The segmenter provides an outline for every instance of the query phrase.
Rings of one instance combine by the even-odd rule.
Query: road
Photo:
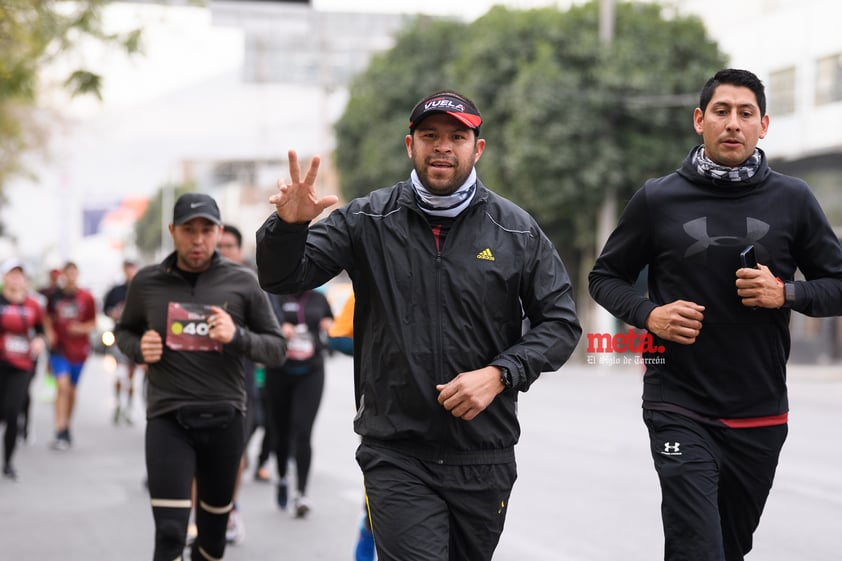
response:
[[[518,449],[519,478],[510,503],[506,529],[495,556],[495,561],[655,561],[662,557],[658,484],[649,458],[646,431],[640,417],[640,371],[630,367],[571,365],[538,381],[519,401],[523,433]],[[113,375],[99,356],[87,364],[80,387],[73,449],[65,453],[48,450],[53,410],[39,379],[33,386],[36,442],[19,447],[16,464],[20,473],[19,481],[0,480],[0,559],[34,561],[57,559],[68,561],[151,558],[153,526],[144,480],[142,413],[137,405],[134,427],[111,425]],[[838,432],[842,422],[842,367],[792,367],[790,372],[791,412],[790,432],[775,482],[749,561],[839,561],[842,548],[842,449]],[[330,560],[351,561],[362,497],[362,479],[353,457],[358,437],[352,431],[353,403],[351,359],[339,355],[329,358],[325,395],[314,433],[314,462],[310,494],[314,509],[306,520],[295,519],[274,505],[273,485],[246,478],[238,501],[246,523],[246,540],[226,551],[227,561],[284,559],[289,561]],[[250,449],[254,458],[256,438]]]

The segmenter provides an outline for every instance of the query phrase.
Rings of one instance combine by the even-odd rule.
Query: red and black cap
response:
[[[450,115],[478,133],[482,120],[480,113],[474,104],[466,98],[456,93],[445,91],[433,94],[423,99],[416,104],[411,113],[409,123],[410,132],[414,131],[421,121],[432,114],[439,113]]]

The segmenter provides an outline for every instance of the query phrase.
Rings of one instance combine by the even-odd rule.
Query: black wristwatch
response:
[[[505,367],[498,367],[501,372],[500,380],[506,389],[511,389],[513,384],[512,377],[510,371]]]
[[[795,301],[795,283],[791,281],[784,283],[784,291],[785,299],[784,308],[790,308],[794,305]]]

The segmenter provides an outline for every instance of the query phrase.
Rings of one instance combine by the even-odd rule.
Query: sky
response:
[[[453,15],[469,19],[473,19],[483,14],[493,5],[500,4],[519,9],[560,4],[552,0],[465,0],[458,2],[450,0],[311,0],[314,9],[324,10],[393,13],[425,13],[441,15]],[[560,2],[566,4],[569,2]]]

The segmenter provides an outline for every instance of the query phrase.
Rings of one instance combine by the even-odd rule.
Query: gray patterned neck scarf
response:
[[[693,162],[699,174],[709,178],[714,179],[731,182],[741,182],[746,181],[752,178],[758,170],[761,160],[761,153],[756,147],[754,152],[742,165],[735,167],[724,166],[714,162],[707,157],[704,152],[704,146],[700,145],[696,150],[693,156]]]
[[[474,168],[465,182],[455,191],[448,195],[436,195],[425,189],[415,170],[411,171],[411,181],[417,203],[422,210],[428,215],[451,218],[459,215],[470,203],[476,191],[477,176]]]

